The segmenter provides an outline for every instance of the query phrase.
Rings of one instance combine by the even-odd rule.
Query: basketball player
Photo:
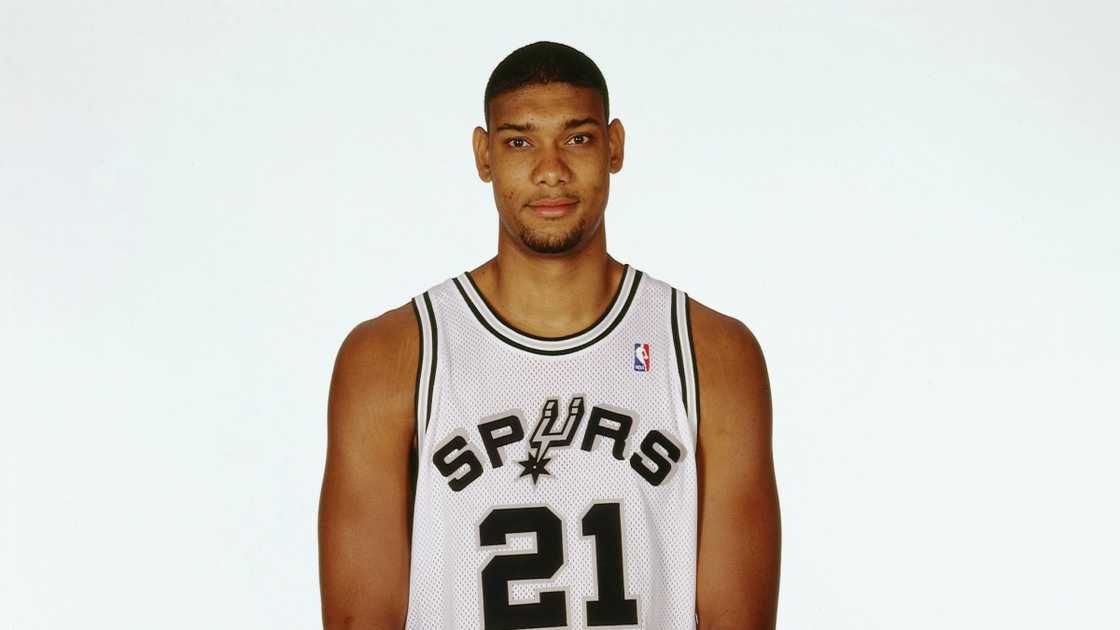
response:
[[[572,47],[539,41],[512,52],[492,73],[483,98],[486,128],[474,128],[473,149],[478,176],[492,185],[499,221],[497,256],[474,268],[444,279],[395,309],[355,326],[339,349],[329,394],[327,455],[319,515],[320,572],[325,629],[508,630],[527,628],[602,628],[762,630],[774,628],[779,578],[780,525],[771,449],[771,403],[766,366],[758,342],[743,323],[700,304],[681,290],[607,254],[604,215],[611,175],[623,166],[624,128],[619,119],[610,120],[607,86],[596,64]],[[651,220],[689,220],[688,208]]]

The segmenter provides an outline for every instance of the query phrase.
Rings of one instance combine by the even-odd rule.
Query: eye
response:
[[[575,144],[588,144],[591,140],[591,134],[578,134],[574,136],[573,135],[572,140],[579,138],[584,138],[584,141],[580,142],[576,142]]]
[[[515,142],[527,143],[527,139],[521,137],[517,137],[509,139],[505,143],[513,148],[522,148],[526,145],[514,145],[510,143],[517,143]]]

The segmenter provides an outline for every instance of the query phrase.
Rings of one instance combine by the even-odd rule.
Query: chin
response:
[[[539,228],[533,228],[523,225],[520,231],[520,240],[528,248],[539,253],[561,253],[569,251],[578,247],[586,237],[586,227],[582,216],[572,215],[577,221],[576,225],[561,228],[558,224],[555,229]],[[550,221],[559,221],[562,217]]]

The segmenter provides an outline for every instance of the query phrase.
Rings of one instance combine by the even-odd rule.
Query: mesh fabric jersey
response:
[[[699,413],[689,308],[685,293],[627,264],[608,309],[587,329],[558,339],[533,336],[512,326],[484,299],[468,272],[446,279],[412,299],[422,341],[416,379],[417,440],[407,630],[512,630],[522,628],[642,628],[650,630],[694,630],[697,533],[697,484],[695,454]]]

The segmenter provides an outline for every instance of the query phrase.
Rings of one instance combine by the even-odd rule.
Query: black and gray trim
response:
[[[419,444],[425,434],[431,415],[437,359],[437,324],[429,293],[425,292],[412,300],[413,311],[417,318],[421,341],[420,345],[414,396],[416,415],[416,436]]]
[[[625,263],[621,280],[608,307],[593,324],[581,331],[561,337],[542,337],[520,330],[502,318],[482,295],[469,272],[463,272],[453,279],[454,283],[465,302],[482,326],[503,342],[525,351],[543,355],[563,355],[583,349],[606,337],[623,319],[635,298],[643,273]]]
[[[686,293],[673,288],[671,292],[671,313],[670,317],[679,381],[681,385],[682,399],[694,435],[698,438],[699,423],[700,419],[698,375],[693,340],[690,304]]]

